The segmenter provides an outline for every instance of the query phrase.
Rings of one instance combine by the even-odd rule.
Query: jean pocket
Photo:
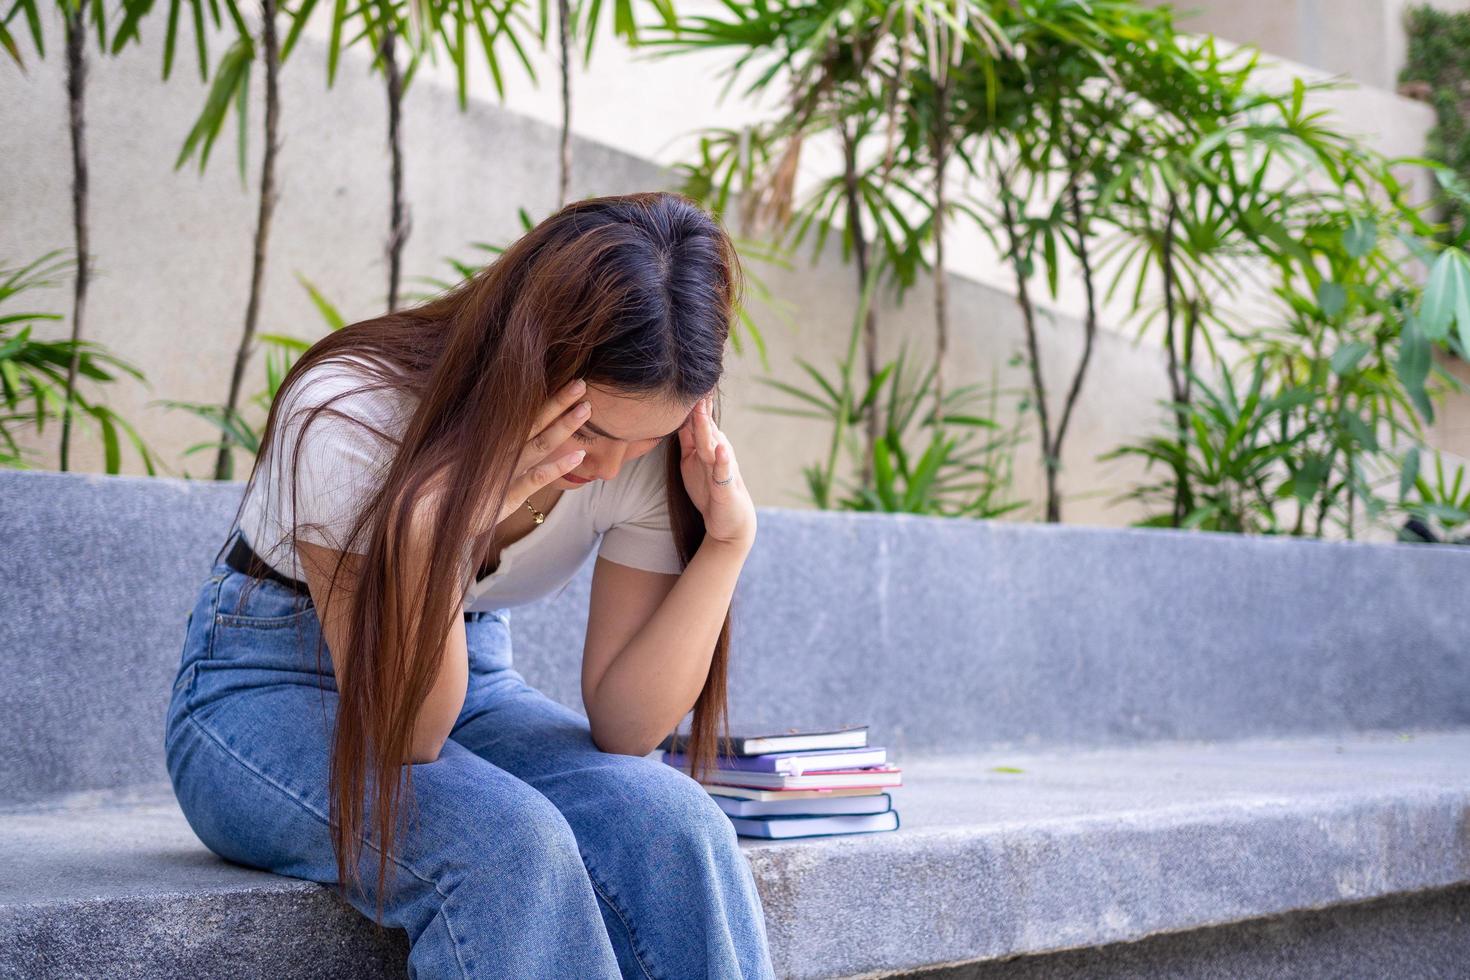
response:
[[[263,630],[290,628],[305,625],[316,619],[317,613],[314,601],[309,596],[269,579],[254,579],[234,571],[223,579],[217,599],[214,618],[216,626],[228,628]]]

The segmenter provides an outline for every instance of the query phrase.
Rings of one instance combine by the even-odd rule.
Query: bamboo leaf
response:
[[[1401,502],[1407,498],[1409,490],[1413,487],[1418,477],[1420,466],[1420,450],[1416,447],[1412,447],[1405,455],[1399,483],[1399,497]]]
[[[1333,354],[1330,360],[1331,369],[1334,374],[1341,377],[1354,370],[1362,359],[1373,349],[1373,345],[1365,341],[1355,341],[1340,346]]]
[[[1448,248],[1440,253],[1433,266],[1425,289],[1420,312],[1421,327],[1431,341],[1444,341],[1452,324],[1458,321],[1462,343],[1470,342],[1470,259],[1460,249]]]
[[[1427,423],[1433,424],[1434,419],[1434,408],[1425,387],[1432,363],[1431,343],[1422,330],[1417,316],[1410,314],[1405,319],[1401,330],[1398,354],[1395,364],[1395,371],[1411,400]]]

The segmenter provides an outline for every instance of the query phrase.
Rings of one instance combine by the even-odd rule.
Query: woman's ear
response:
[[[681,459],[689,454],[693,449],[692,420],[692,415],[680,425],[677,431]]]

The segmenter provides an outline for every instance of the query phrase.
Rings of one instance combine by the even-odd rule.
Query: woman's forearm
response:
[[[645,756],[674,728],[693,706],[707,679],[714,647],[751,545],[705,538],[660,606],[613,660],[598,685],[588,708],[597,730],[599,746],[606,751]]]

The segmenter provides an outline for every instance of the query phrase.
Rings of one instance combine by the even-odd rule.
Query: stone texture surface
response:
[[[313,891],[268,889],[203,892],[44,905],[0,915],[0,933],[7,943],[0,955],[0,978],[7,980],[154,980],[158,978],[294,980],[396,980],[406,976],[407,940],[402,929],[376,929],[369,920],[316,885]]]
[[[1243,977],[1291,978],[1295,980],[1464,980],[1470,960],[1470,887],[1456,887],[1311,911],[1227,928],[1164,935],[1137,942],[910,973],[883,975],[911,980],[1233,980]]]
[[[731,716],[762,725],[865,723],[890,752],[1107,744],[1470,725],[1470,649],[1463,609],[1470,578],[1470,549],[1447,546],[1303,541],[1152,530],[1030,525],[898,515],[846,514],[760,508],[760,531],[734,599]],[[49,794],[163,780],[162,719],[188,613],[238,504],[241,485],[76,474],[0,472],[0,672],[0,711],[30,737],[0,742],[0,802],[44,799]],[[560,594],[511,612],[517,668],[546,693],[580,710],[578,679],[591,560]]]
[[[904,786],[892,790],[903,824],[896,832],[778,842],[741,839],[761,892],[779,976],[788,979],[851,976],[1110,944],[1470,882],[1470,732],[1157,745],[1089,751],[993,752],[915,756],[904,765]],[[0,976],[65,965],[56,975],[123,976],[225,975],[285,977],[322,976],[297,943],[320,941],[350,975],[395,976],[407,951],[400,935],[376,936],[370,923],[321,885],[266,874],[218,860],[194,837],[165,784],[127,791],[84,793],[0,814],[0,951]],[[148,942],[130,942],[118,923]]]

